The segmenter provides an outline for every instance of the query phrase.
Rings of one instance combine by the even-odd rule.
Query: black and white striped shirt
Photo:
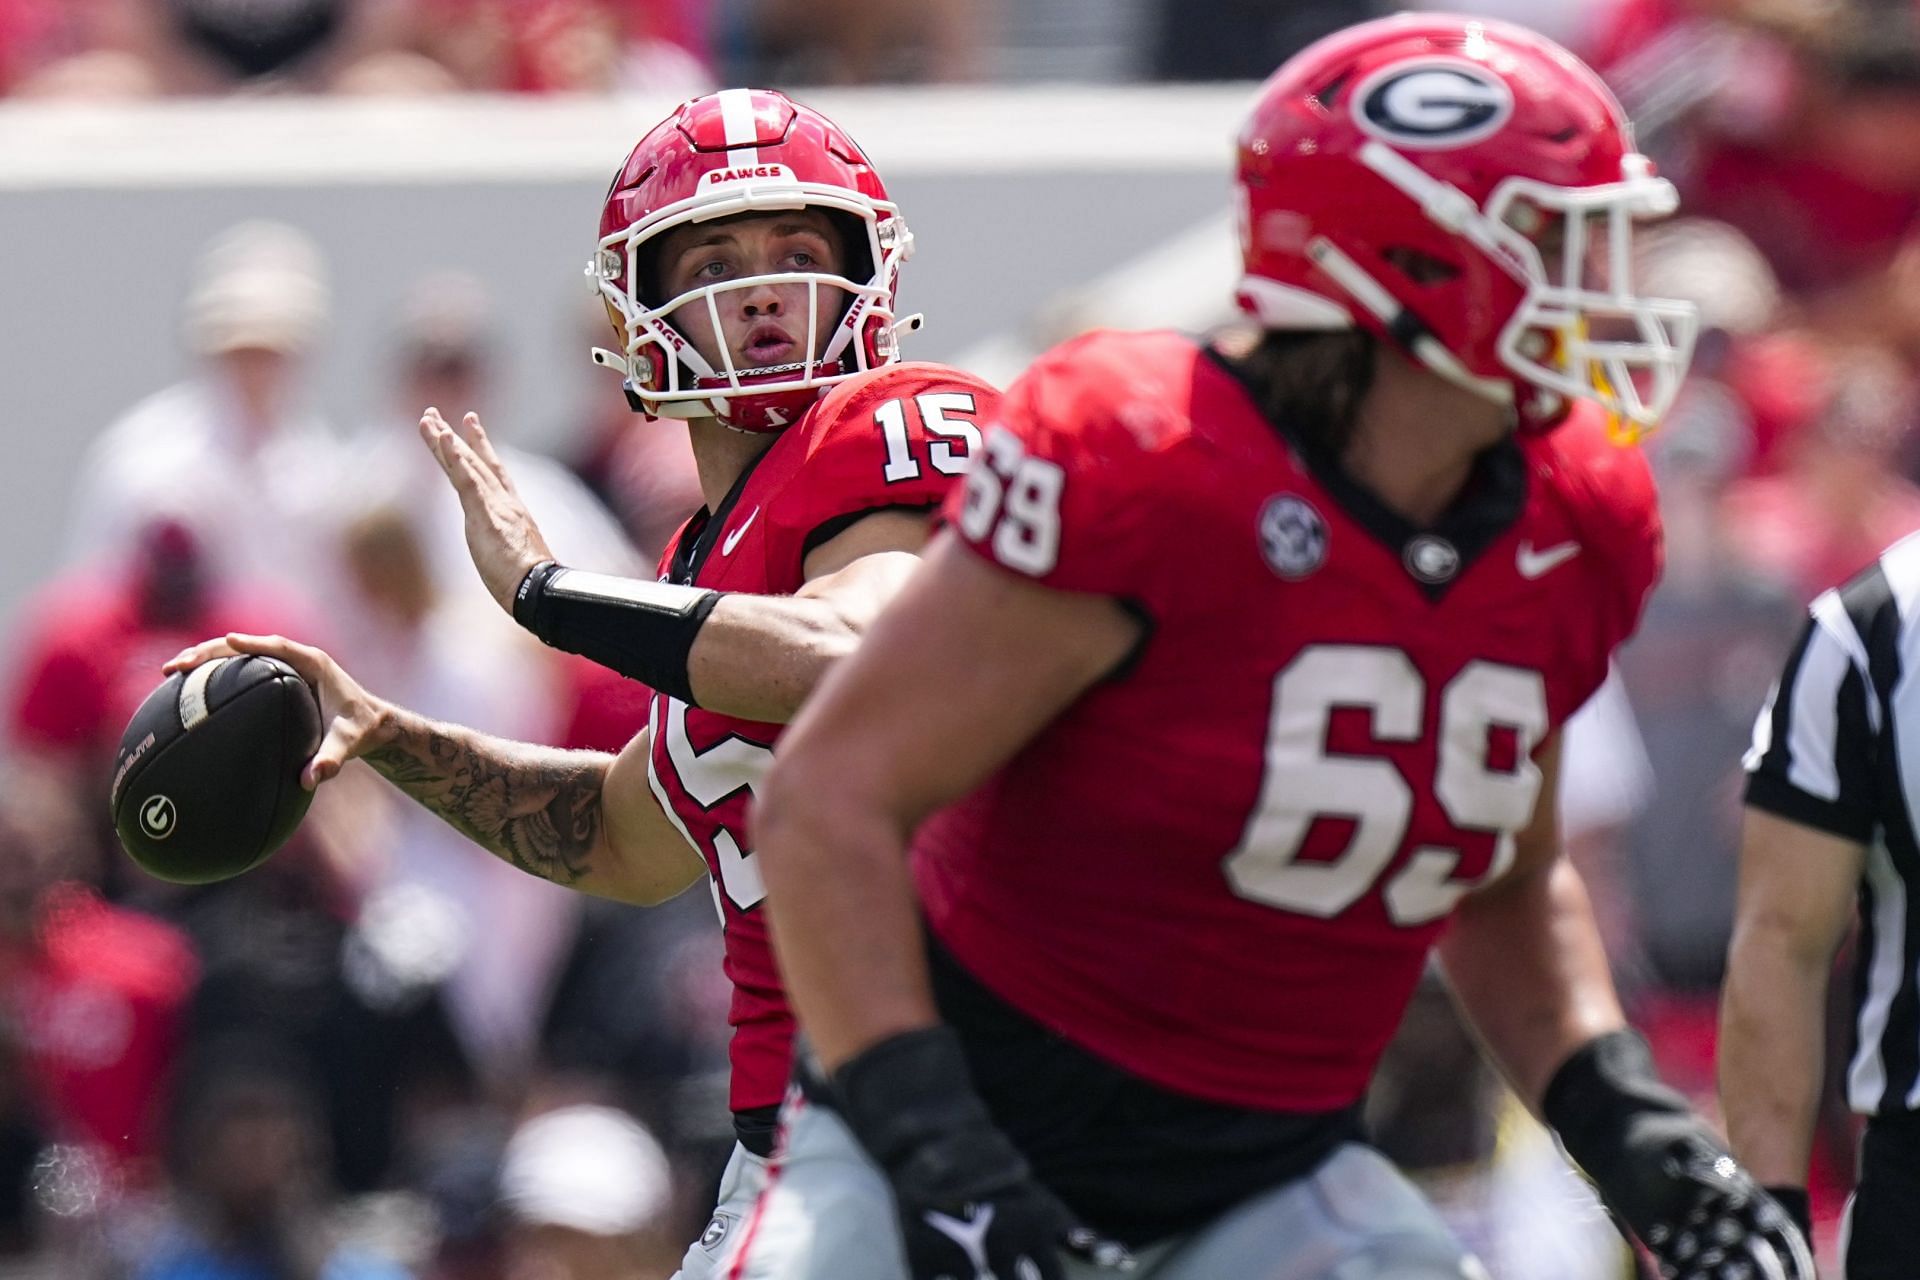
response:
[[[1813,601],[1810,620],[1757,722],[1746,761],[1748,805],[1867,846],[1859,903],[1861,934],[1854,988],[1854,1048],[1845,1081],[1850,1106],[1871,1115],[1920,1110],[1920,842],[1913,817],[1920,804],[1920,687],[1911,676],[1920,673],[1920,534],[1897,542],[1857,578]]]

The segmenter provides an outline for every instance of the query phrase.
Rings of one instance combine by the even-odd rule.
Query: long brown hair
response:
[[[1268,331],[1217,335],[1213,346],[1223,363],[1244,383],[1256,405],[1269,420],[1328,456],[1338,458],[1351,437],[1358,410],[1372,384],[1378,343],[1370,333],[1357,329],[1336,331]]]

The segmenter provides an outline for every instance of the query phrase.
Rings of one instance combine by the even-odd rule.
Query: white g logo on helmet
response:
[[[1504,81],[1472,62],[1448,60],[1423,60],[1393,64],[1373,73],[1357,87],[1351,100],[1355,121],[1365,132],[1402,148],[1441,149],[1464,145],[1491,136],[1507,122],[1514,110],[1512,92]]]

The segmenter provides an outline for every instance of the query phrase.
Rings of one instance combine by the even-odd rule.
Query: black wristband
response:
[[[1684,1098],[1658,1078],[1649,1047],[1636,1031],[1624,1029],[1601,1035],[1574,1052],[1556,1071],[1542,1099],[1542,1115],[1574,1160],[1605,1188],[1611,1171],[1621,1157],[1623,1145],[1636,1120],[1652,1114],[1687,1116],[1691,1111]]]
[[[1812,1237],[1810,1196],[1807,1188],[1799,1186],[1769,1186],[1764,1189],[1782,1208],[1799,1229],[1803,1237],[1810,1242]]]
[[[886,1165],[923,1138],[954,1126],[987,1121],[984,1105],[974,1091],[957,1034],[949,1026],[937,1025],[899,1033],[875,1044],[841,1066],[831,1078],[832,1097],[855,1134],[882,1165]]]
[[[996,1127],[972,1085],[958,1036],[950,1027],[939,1025],[896,1034],[867,1049],[833,1073],[831,1099],[861,1144],[886,1171],[899,1195],[924,1203],[958,1203],[985,1196],[1032,1176],[1027,1162]]]
[[[538,636],[538,630],[534,620],[534,603],[542,596],[546,582],[562,567],[555,561],[550,560],[541,562],[528,571],[517,587],[512,608],[513,619],[518,625]]]
[[[513,608],[514,620],[549,646],[584,657],[687,704],[695,705],[687,663],[694,640],[722,594],[711,590],[582,572],[548,561],[532,568],[517,587]]]

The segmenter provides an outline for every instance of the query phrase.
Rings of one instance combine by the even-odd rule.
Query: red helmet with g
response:
[[[1638,296],[1631,284],[1632,232],[1636,220],[1670,215],[1678,205],[1674,189],[1634,147],[1630,124],[1606,85],[1570,52],[1526,28],[1491,20],[1419,13],[1365,23],[1327,37],[1292,57],[1266,82],[1239,138],[1238,191],[1244,268],[1239,303],[1269,329],[1334,329],[1363,326],[1447,380],[1513,406],[1522,429],[1550,426],[1563,418],[1573,397],[1597,401],[1628,434],[1654,426],[1674,400],[1690,358],[1698,322],[1690,303]]]
[[[730,89],[688,101],[640,140],[615,176],[602,207],[599,248],[588,268],[623,342],[618,352],[595,348],[594,360],[619,370],[633,408],[654,417],[713,417],[741,431],[777,430],[793,422],[831,384],[898,359],[894,308],[897,271],[911,253],[912,237],[867,156],[845,131],[822,115],[774,91]],[[840,228],[846,251],[844,273],[809,271],[782,273],[779,280],[806,282],[811,299],[823,288],[838,290],[848,301],[824,322],[812,306],[800,361],[768,367],[742,367],[722,348],[717,366],[691,344],[674,317],[688,307],[705,307],[718,325],[719,295],[763,283],[766,276],[727,279],[662,298],[653,259],[660,238],[677,227],[740,215],[801,208],[820,209]]]

